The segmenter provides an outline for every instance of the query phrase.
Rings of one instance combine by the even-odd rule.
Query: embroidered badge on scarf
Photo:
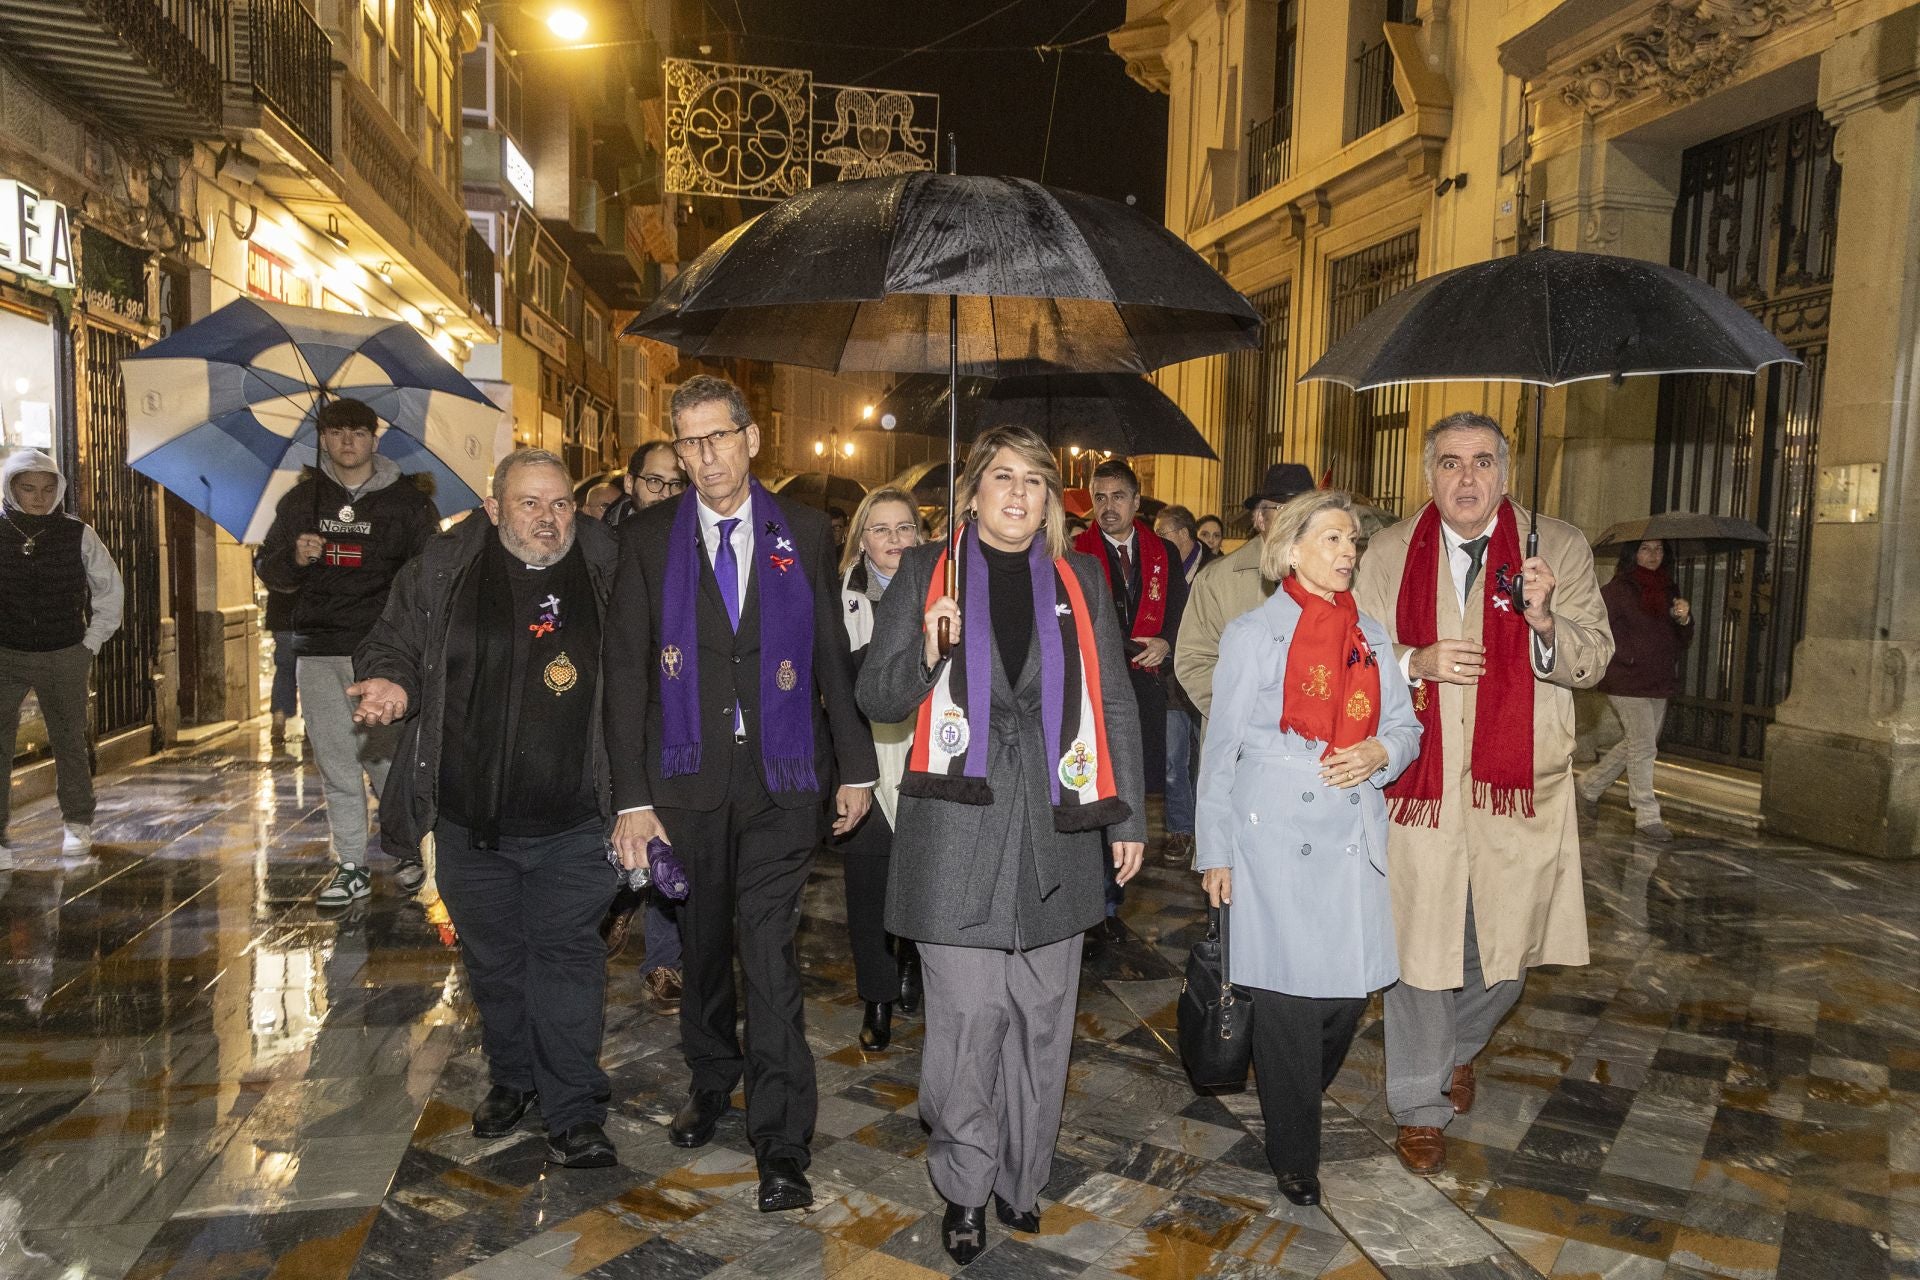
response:
[[[683,666],[683,657],[682,652],[678,646],[669,644],[661,650],[660,663],[662,671],[668,678],[677,680],[680,676]]]

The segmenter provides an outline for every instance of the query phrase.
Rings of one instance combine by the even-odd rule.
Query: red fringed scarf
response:
[[[1653,616],[1665,616],[1670,613],[1675,592],[1672,583],[1664,568],[1649,570],[1636,564],[1631,569],[1632,579],[1639,592],[1639,600],[1643,611]]]
[[[1138,640],[1160,636],[1165,619],[1171,567],[1165,544],[1143,521],[1134,521],[1134,553],[1138,561],[1141,584],[1141,597],[1137,605],[1130,638]],[[1111,589],[1111,565],[1102,530],[1097,525],[1081,532],[1073,541],[1074,549],[1092,556],[1098,561]]]
[[[1309,740],[1327,743],[1322,758],[1373,736],[1379,727],[1380,675],[1376,656],[1359,628],[1357,607],[1350,592],[1339,592],[1332,603],[1301,586],[1293,574],[1283,579],[1283,589],[1303,610],[1288,647],[1283,710],[1280,727]]]
[[[1503,499],[1483,564],[1467,603],[1480,602],[1487,671],[1475,688],[1476,714],[1471,753],[1472,805],[1500,816],[1533,816],[1534,680],[1530,651],[1532,634],[1514,597],[1519,594],[1522,557],[1513,505]],[[1438,827],[1447,776],[1438,691],[1428,683],[1415,690],[1414,707],[1423,729],[1419,757],[1386,791],[1392,820],[1403,825]],[[1410,542],[1397,601],[1397,642],[1417,649],[1438,641],[1436,613],[1439,561],[1443,549],[1442,524],[1436,507],[1429,504],[1418,520]]]

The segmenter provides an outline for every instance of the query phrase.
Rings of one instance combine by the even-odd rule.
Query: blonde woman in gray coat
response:
[[[1213,905],[1231,904],[1229,971],[1236,987],[1250,988],[1254,1003],[1253,1055],[1268,1156],[1283,1195],[1298,1206],[1319,1202],[1320,1095],[1339,1071],[1370,993],[1398,980],[1398,965],[1386,869],[1387,813],[1383,790],[1416,757],[1421,730],[1385,628],[1357,612],[1351,592],[1360,530],[1346,494],[1316,489],[1293,499],[1270,518],[1262,547],[1261,572],[1282,585],[1264,604],[1232,621],[1222,633],[1197,803],[1197,868]]]

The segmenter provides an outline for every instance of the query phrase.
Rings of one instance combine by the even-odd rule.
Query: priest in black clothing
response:
[[[686,865],[691,888],[679,917],[683,944],[682,1047],[692,1075],[689,1097],[669,1126],[673,1143],[694,1148],[709,1142],[744,1072],[747,1134],[756,1151],[761,1212],[804,1208],[814,1197],[805,1175],[817,1111],[814,1065],[804,1032],[802,991],[794,942],[801,896],[832,797],[834,834],[847,834],[865,817],[878,771],[871,736],[854,703],[852,669],[828,522],[817,510],[783,502],[753,480],[749,468],[761,439],[738,387],[703,374],[682,384],[672,398],[673,444],[694,490],[630,516],[620,527],[620,561],[607,635],[607,738],[614,769],[615,847],[628,867],[645,864],[649,839],[665,838]],[[737,1030],[733,963],[737,943],[748,1009],[744,1054]]]
[[[493,1087],[472,1116],[475,1137],[496,1138],[513,1130],[537,1099],[548,1134],[548,1161],[571,1167],[611,1167],[617,1154],[603,1131],[610,1085],[600,1066],[606,958],[598,927],[618,883],[605,851],[612,818],[608,761],[600,730],[603,618],[616,572],[614,536],[596,521],[577,520],[570,477],[559,456],[523,448],[499,462],[485,511],[435,538],[397,577],[380,620],[355,654],[357,720],[382,724],[404,721],[400,751],[381,800],[382,826],[399,827],[410,843],[434,833],[439,891],[457,931],[481,1023]]]

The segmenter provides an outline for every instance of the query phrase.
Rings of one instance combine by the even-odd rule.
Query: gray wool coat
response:
[[[1046,747],[1041,716],[1039,646],[1032,644],[1024,669],[1010,677],[994,651],[988,778],[995,803],[982,806],[920,796],[899,796],[885,923],[893,934],[933,944],[1012,950],[1044,946],[1094,927],[1104,916],[1105,865],[1111,841],[1144,841],[1146,825],[1139,718],[1113,609],[1090,606],[1099,661],[1106,729],[1118,796],[1132,811],[1127,819],[1102,831],[1063,833],[1054,828],[1048,779],[1059,761]],[[933,688],[940,670],[927,674],[922,664],[925,600],[940,546],[910,548],[876,611],[873,634],[856,688],[860,708],[875,723],[910,719]],[[1091,557],[1069,552],[1067,558],[1089,603],[1108,601],[1101,568]]]

